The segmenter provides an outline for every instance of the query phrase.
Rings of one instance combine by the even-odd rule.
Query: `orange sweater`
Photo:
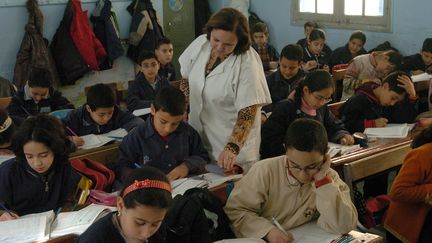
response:
[[[425,203],[426,194],[432,194],[432,143],[428,143],[411,151],[406,157],[399,173],[395,180],[390,193],[391,203],[386,216],[385,225],[386,229],[401,240],[405,242],[413,243],[417,241],[427,215],[432,206]]]

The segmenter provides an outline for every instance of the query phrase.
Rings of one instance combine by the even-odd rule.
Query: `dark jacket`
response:
[[[327,56],[331,56],[332,52],[332,49],[326,44],[324,44],[323,51],[324,52],[325,52]],[[303,46],[301,47],[306,47],[307,45],[306,38],[305,38],[298,40],[296,44]]]
[[[348,64],[353,58],[351,53],[348,47],[348,44],[345,44],[347,45],[338,48],[333,51],[329,62],[330,70],[332,70],[333,66],[341,64]],[[362,55],[367,53],[367,51],[363,48],[356,54],[358,55]]]
[[[346,130],[342,122],[331,113],[327,105],[325,105],[316,110],[317,115],[313,117],[301,111],[300,108],[295,105],[293,100],[289,99],[277,104],[272,114],[264,124],[261,131],[261,144],[260,149],[261,155],[261,159],[278,156],[286,153],[286,149],[284,147],[284,140],[286,132],[290,124],[295,120],[299,118],[310,118],[318,121],[322,123],[326,129],[329,141],[336,143],[345,135],[350,134]]]
[[[120,152],[119,159],[116,170],[116,176],[119,180],[123,180],[130,170],[139,167],[147,165],[155,167],[161,170],[165,173],[168,173],[177,166],[185,162],[191,174],[198,174],[203,172],[206,164],[209,160],[208,153],[204,148],[199,135],[188,123],[181,122],[178,128],[168,136],[168,141],[163,140],[153,127],[153,117],[149,117],[144,124],[142,124],[128,134],[123,140],[119,148]]]
[[[91,134],[100,134],[107,133],[111,131],[119,128],[123,128],[129,132],[131,130],[135,127],[144,122],[141,118],[134,116],[134,115],[120,110],[115,105],[114,111],[112,117],[107,124],[101,126],[96,123],[91,119],[90,115],[86,109],[84,105],[68,113],[66,117],[62,119],[63,123],[73,131],[79,136]]]
[[[128,90],[128,94],[126,99],[127,103],[127,107],[129,111],[133,111],[139,109],[145,108],[149,108],[154,100],[157,93],[160,89],[164,87],[169,86],[169,82],[164,78],[157,76],[156,79],[157,80],[155,90],[146,79],[143,73],[139,72],[134,81],[129,85]]]
[[[284,78],[279,69],[266,77],[268,87],[271,95],[272,103],[263,107],[262,110],[266,112],[272,112],[275,105],[279,101],[287,99],[290,93],[294,91],[300,81],[304,78],[305,74],[303,70],[299,69],[298,73],[293,77],[288,80]]]
[[[26,85],[13,96],[12,100],[7,109],[10,115],[18,116],[24,118],[26,118],[31,115],[36,115],[40,113],[49,113],[53,111],[64,109],[73,109],[74,105],[70,103],[68,99],[62,96],[62,93],[58,91],[53,88],[49,88],[49,97],[40,101],[37,103],[27,94],[28,86]]]
[[[176,73],[174,65],[171,63],[169,63],[165,65],[160,65],[160,68],[158,74],[161,78],[164,78],[169,81],[176,81]]]
[[[278,62],[279,60],[279,54],[275,48],[270,44],[266,43],[265,46],[265,47],[267,50],[268,55],[269,59],[268,61],[265,61],[261,59],[263,66],[264,70],[266,71],[270,69],[270,62],[273,61]],[[252,46],[259,54],[259,49],[257,45],[254,43],[253,42]]]
[[[81,176],[71,168],[69,161],[54,161],[52,167],[46,175],[39,174],[28,165],[27,161],[16,158],[14,158],[1,164],[0,169],[0,201],[5,203],[9,209],[21,215],[36,213],[52,210],[62,207],[67,200],[71,199],[76,189]]]
[[[351,133],[358,132],[363,132],[366,127],[374,127],[374,122],[372,121],[382,117],[387,118],[389,123],[413,123],[417,113],[417,104],[418,100],[414,100],[412,101],[406,98],[400,103],[398,103],[394,106],[385,107],[380,104],[378,98],[374,95],[373,90],[380,86],[373,82],[369,82],[362,85],[357,89],[355,95],[348,99],[339,110],[341,118],[343,121],[346,127]]]
[[[331,53],[330,55],[325,52],[326,51],[321,51],[319,55],[312,54],[309,50],[307,46],[303,47],[303,63],[307,63],[309,61],[315,61],[319,64],[318,65],[315,69],[308,70],[311,71],[317,69],[324,69],[322,68],[326,65],[329,65],[330,57]]]
[[[404,57],[401,69],[409,74],[413,71],[418,70],[420,70],[424,72],[432,72],[432,64],[427,66],[425,64],[420,54],[415,54],[413,55]]]

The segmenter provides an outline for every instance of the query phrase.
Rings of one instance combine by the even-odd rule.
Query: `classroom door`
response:
[[[186,48],[195,38],[195,34],[194,7],[194,0],[170,0],[168,1],[163,1],[163,20],[164,32],[167,38],[171,40],[174,46],[174,52],[173,63],[175,67],[177,76],[180,80],[181,76],[180,71],[178,60],[179,57]]]

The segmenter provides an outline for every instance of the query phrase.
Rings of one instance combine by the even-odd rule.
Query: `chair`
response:
[[[328,106],[330,110],[333,114],[336,117],[340,119],[340,113],[339,111],[342,106],[345,102],[346,101],[339,101],[341,102],[337,102],[329,104]]]
[[[347,71],[347,69],[340,69],[338,70],[333,70],[332,75],[333,84],[335,89],[335,91],[333,95],[334,100],[337,101],[339,100],[342,95],[343,85],[343,80]]]
[[[6,109],[9,105],[12,99],[12,97],[2,97],[4,98],[0,98],[0,109]]]

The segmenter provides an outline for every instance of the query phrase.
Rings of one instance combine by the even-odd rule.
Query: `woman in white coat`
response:
[[[199,133],[212,159],[217,161],[218,165],[226,169],[231,169],[235,162],[246,170],[259,159],[260,131],[260,111],[262,106],[271,102],[270,96],[260,58],[251,46],[248,23],[244,15],[234,8],[224,8],[213,15],[205,26],[205,34],[199,37],[190,44],[180,57],[181,73],[184,79],[180,86],[189,98],[190,109],[189,122]]]

